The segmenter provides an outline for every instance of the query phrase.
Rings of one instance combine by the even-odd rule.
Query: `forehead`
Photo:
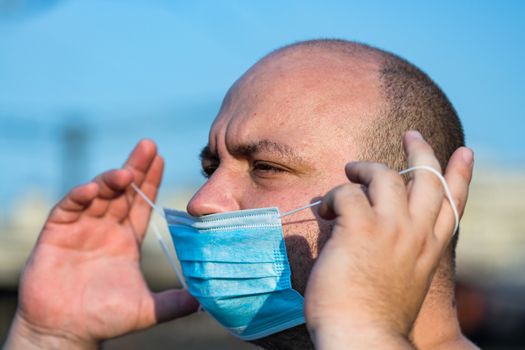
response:
[[[248,71],[229,91],[210,132],[210,148],[214,149],[222,142],[227,147],[234,147],[240,144],[251,143],[266,139],[285,144],[306,153],[323,153],[346,152],[355,148],[359,133],[364,127],[378,112],[380,98],[373,66],[358,62],[354,64],[336,58],[326,57],[303,58],[299,57],[285,57],[261,62]]]

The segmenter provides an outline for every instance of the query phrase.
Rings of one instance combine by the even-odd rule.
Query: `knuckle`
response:
[[[399,195],[406,193],[406,187],[403,181],[402,180],[400,181],[396,181],[391,183],[390,186],[393,192],[394,192]]]
[[[381,216],[380,220],[380,225],[382,234],[387,236],[394,237],[401,236],[403,231],[400,224],[399,225],[398,221],[390,217],[385,216]]]
[[[404,187],[404,182],[402,177],[398,172],[391,169],[387,169],[384,174],[385,178],[394,185],[403,185]]]
[[[377,231],[377,227],[374,220],[367,218],[368,219],[361,218],[360,220],[356,220],[354,224],[356,230],[360,230],[358,231],[361,232],[371,234]]]
[[[376,172],[381,173],[383,176],[386,172],[387,173],[392,169],[389,169],[387,165],[383,163],[373,163],[373,167],[375,171]]]
[[[334,189],[334,199],[339,201],[342,200],[343,200],[348,197],[351,193],[351,184],[345,184],[339,186]]]
[[[361,216],[357,217],[353,216],[341,217],[341,222],[344,226],[348,228],[354,232],[362,234],[372,234],[376,233],[380,231],[377,222],[373,216]]]
[[[397,193],[402,193],[406,191],[406,187],[405,182],[402,176],[396,171],[389,169],[385,172],[384,177],[384,181],[386,181],[389,187]]]

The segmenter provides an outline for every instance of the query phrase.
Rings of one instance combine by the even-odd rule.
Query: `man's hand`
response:
[[[439,262],[453,234],[455,221],[449,202],[445,199],[442,185],[435,175],[422,169],[414,171],[407,187],[398,173],[379,164],[357,162],[347,164],[346,173],[351,183],[336,188],[325,196],[319,214],[326,219],[335,219],[335,226],[314,267],[308,282],[305,298],[305,313],[309,330],[317,347],[322,349],[347,348],[411,348],[408,338],[408,334],[416,318]],[[463,147],[455,152],[449,162],[445,176],[460,215],[464,208],[472,173],[472,151]],[[425,165],[441,170],[431,148],[416,131],[405,134],[404,144],[409,166]],[[365,194],[362,185],[368,187]]]
[[[89,183],[74,189],[52,210],[26,266],[21,279],[18,308],[6,346],[10,349],[19,348],[93,348],[102,340],[149,327],[155,324],[191,313],[197,309],[198,303],[185,290],[172,290],[153,294],[146,284],[140,268],[140,251],[151,213],[151,208],[129,186],[132,182],[136,183],[149,198],[155,199],[161,180],[164,166],[153,142],[145,140],[137,145],[122,169],[110,171],[102,174]]]

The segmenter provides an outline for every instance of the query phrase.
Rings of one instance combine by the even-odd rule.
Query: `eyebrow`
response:
[[[298,165],[302,165],[312,167],[306,159],[296,154],[292,147],[285,144],[275,142],[267,139],[264,139],[257,142],[236,146],[231,149],[230,152],[234,157],[250,158],[260,153],[266,152],[278,155],[281,158]],[[209,144],[202,149],[200,156],[200,160],[219,160],[218,155],[210,149]]]

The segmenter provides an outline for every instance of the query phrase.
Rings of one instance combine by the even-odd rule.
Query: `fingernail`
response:
[[[410,139],[419,140],[423,140],[423,135],[422,137],[421,133],[416,130],[410,130],[406,132],[406,134]]]
[[[473,151],[470,149],[465,147],[462,151],[462,155],[463,159],[467,164],[471,165],[473,161]]]

